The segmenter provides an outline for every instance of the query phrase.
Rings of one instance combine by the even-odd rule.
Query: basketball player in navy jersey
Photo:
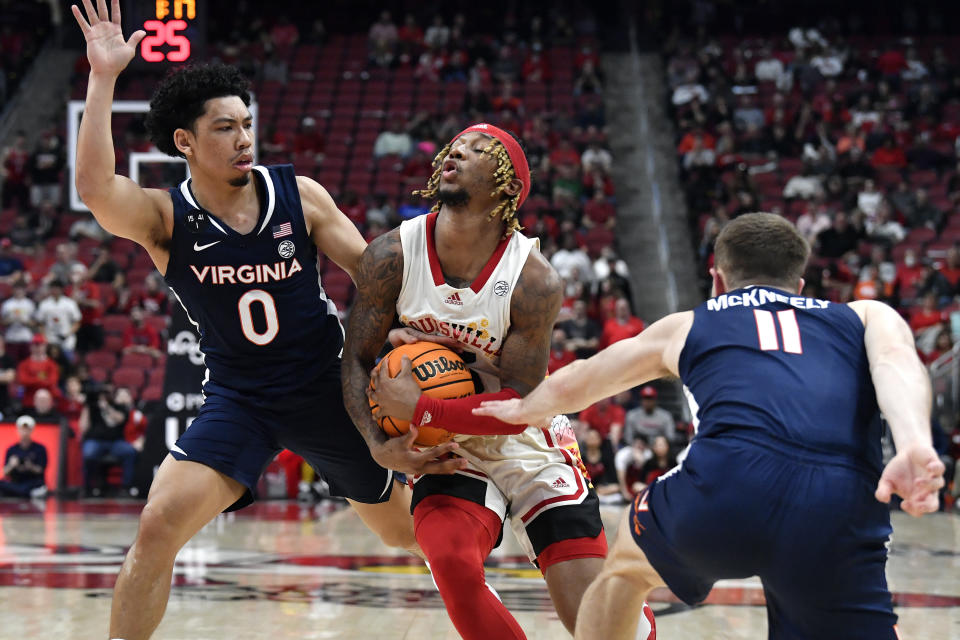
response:
[[[84,115],[79,134],[76,185],[80,195],[106,230],[144,246],[201,333],[200,346],[209,373],[203,387],[206,402],[159,468],[140,519],[138,533],[117,579],[111,613],[110,638],[147,639],[161,620],[169,594],[174,559],[180,547],[220,512],[248,505],[262,469],[284,447],[300,454],[327,480],[334,495],[346,496],[365,523],[389,545],[417,550],[409,511],[410,493],[403,484],[394,487],[393,473],[377,465],[344,409],[339,372],[343,335],[334,307],[320,287],[316,264],[319,249],[354,277],[366,243],[323,188],[313,180],[295,175],[291,166],[253,166],[253,134],[247,83],[236,69],[222,65],[190,68],[168,76],[156,90],[146,122],[153,142],[168,155],[186,158],[192,178],[170,191],[143,188],[115,172],[110,116],[115,81],[132,58],[143,31],[123,40],[118,0],[113,0],[112,21],[102,0],[97,11],[85,0],[86,19],[75,5],[72,10],[86,38],[91,69]],[[434,454],[411,451],[400,457],[409,471],[441,473],[454,467],[454,462],[431,462]],[[452,444],[437,448],[438,456],[456,447]]]
[[[520,234],[516,213],[530,189],[530,174],[522,147],[511,134],[486,123],[468,127],[436,156],[434,173],[421,195],[437,201],[431,213],[406,222],[371,243],[358,265],[358,296],[350,315],[344,358],[344,396],[347,407],[380,465],[413,473],[415,531],[456,630],[467,640],[518,639],[525,637],[516,620],[484,584],[483,561],[499,541],[504,521],[508,516],[519,543],[542,571],[561,622],[572,632],[581,596],[600,568],[607,549],[596,494],[584,473],[570,424],[562,415],[549,427],[507,424],[498,420],[473,416],[470,410],[485,399],[521,397],[545,376],[552,329],[562,298],[560,278],[538,250],[535,241]],[[483,384],[483,394],[457,399],[434,399],[421,394],[406,357],[396,377],[374,374],[371,396],[385,414],[411,420],[411,433],[424,424],[457,433],[456,459],[463,465],[452,475],[425,474],[406,468],[399,456],[408,444],[385,436],[372,417],[366,392],[375,358],[397,316],[401,325],[422,335],[456,340]]]
[[[789,221],[770,214],[747,214],[728,224],[716,241],[715,297],[693,310],[667,316],[636,337],[615,344],[591,358],[562,368],[523,399],[489,403],[476,413],[519,424],[540,420],[555,413],[579,410],[602,398],[662,376],[680,376],[700,423],[685,460],[638,496],[620,524],[619,535],[597,581],[591,586],[580,609],[575,637],[584,640],[632,639],[641,604],[652,587],[665,585],[689,605],[703,601],[716,580],[760,576],[767,602],[770,638],[778,640],[894,640],[898,637],[884,570],[891,527],[887,503],[894,492],[903,498],[902,508],[914,517],[937,510],[944,468],[930,442],[931,388],[907,325],[893,309],[874,300],[840,304],[800,296],[809,247]],[[897,448],[896,457],[882,466],[880,411],[887,420]]]

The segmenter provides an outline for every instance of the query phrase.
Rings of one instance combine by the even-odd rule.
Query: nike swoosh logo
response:
[[[196,242],[193,247],[196,252],[202,251],[219,243],[221,241],[215,241],[209,244],[201,245]]]
[[[188,454],[175,444],[171,446],[171,451],[174,451],[183,455],[188,458]]]

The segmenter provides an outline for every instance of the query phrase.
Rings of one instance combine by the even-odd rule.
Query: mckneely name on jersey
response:
[[[732,307],[740,306],[749,307],[756,307],[768,304],[772,302],[779,302],[788,304],[799,309],[825,309],[830,305],[829,301],[793,296],[788,296],[784,294],[764,289],[748,289],[738,293],[723,294],[707,300],[707,311],[718,311]]]

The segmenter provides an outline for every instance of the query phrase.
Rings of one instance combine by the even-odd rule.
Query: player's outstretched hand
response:
[[[405,344],[410,344],[423,341],[431,342],[445,346],[457,352],[462,352],[463,344],[449,337],[429,334],[413,329],[406,327],[390,330],[388,336],[388,340],[392,347],[396,347]]]
[[[898,452],[885,467],[874,496],[883,503],[888,503],[894,492],[903,499],[901,508],[910,515],[917,517],[937,511],[939,504],[938,490],[944,486],[944,466],[931,446],[927,445],[919,445]]]
[[[545,424],[549,425],[553,417],[552,415],[540,415],[530,411],[522,399],[515,398],[506,400],[483,401],[479,407],[472,410],[473,415],[492,417],[507,423],[518,424],[538,425]]]
[[[108,75],[118,75],[129,63],[135,54],[137,46],[146,34],[143,30],[138,30],[125,42],[122,32],[119,0],[112,0],[112,10],[108,12],[105,0],[97,0],[98,7],[95,11],[91,0],[82,0],[87,16],[86,20],[78,6],[72,5],[71,9],[82,31],[87,43],[87,56],[93,73]]]
[[[444,458],[460,446],[454,442],[447,442],[440,445],[419,451],[413,448],[418,432],[417,426],[410,425],[409,431],[402,436],[391,438],[372,449],[371,452],[376,462],[385,468],[408,474],[450,474],[465,467],[468,462],[464,459],[456,456]]]

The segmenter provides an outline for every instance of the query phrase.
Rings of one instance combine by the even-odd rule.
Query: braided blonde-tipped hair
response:
[[[497,161],[497,167],[494,173],[496,187],[491,196],[502,196],[507,186],[516,176],[512,163],[505,148],[499,140],[494,137],[484,149],[483,153],[492,153]],[[499,217],[506,224],[505,235],[509,236],[515,231],[522,229],[517,216],[517,212],[520,193],[502,199],[489,215],[491,219]],[[438,198],[443,163],[446,159],[451,148],[451,144],[447,143],[435,157],[432,163],[435,170],[424,189],[412,191],[413,195],[418,195],[426,199],[434,200]],[[440,202],[436,201],[430,212],[439,212]]]

